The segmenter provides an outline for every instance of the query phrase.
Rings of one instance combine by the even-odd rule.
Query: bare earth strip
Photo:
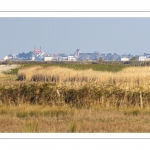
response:
[[[17,65],[0,65],[0,72],[2,72],[10,70],[15,68],[19,66]]]

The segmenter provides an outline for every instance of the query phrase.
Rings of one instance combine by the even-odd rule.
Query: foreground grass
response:
[[[149,124],[150,122],[150,109],[145,110],[137,108],[132,109],[128,108],[122,109],[110,109],[94,107],[89,109],[84,108],[80,109],[75,108],[71,108],[67,106],[62,106],[60,107],[56,106],[32,105],[28,105],[12,106],[0,105],[0,132],[22,132],[26,133],[31,132],[57,132],[61,133],[68,132],[89,132],[87,133],[94,132],[123,132],[150,132]]]

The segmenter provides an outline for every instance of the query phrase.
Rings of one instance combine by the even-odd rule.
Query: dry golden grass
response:
[[[7,76],[1,72],[0,73],[0,78],[3,77]]]
[[[87,84],[99,84],[97,85],[104,84],[112,84],[127,89],[134,88],[138,86],[146,87],[149,88],[150,84],[150,67],[130,67],[126,68],[119,72],[112,72],[94,71],[90,69],[88,70],[75,70],[66,68],[56,67],[44,67],[38,66],[36,67],[31,67],[19,70],[18,75],[18,79],[30,81],[43,81],[47,82],[47,81],[51,82],[55,82],[60,85],[73,86],[79,86]]]
[[[36,105],[28,105],[12,106],[0,105],[0,132],[25,132],[23,133],[30,132],[58,132],[62,133],[67,132],[150,132],[149,124],[150,122],[150,109],[142,110],[138,108],[130,109],[118,109],[120,110],[113,109],[99,108],[81,109],[71,108],[66,106],[60,107],[53,106],[53,107],[41,105],[42,106]]]

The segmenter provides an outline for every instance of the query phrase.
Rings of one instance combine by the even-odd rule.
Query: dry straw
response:
[[[91,70],[93,69],[85,70],[75,70],[66,68],[56,67],[45,67],[38,66],[34,67],[31,67],[19,70],[18,75],[18,80],[35,81],[54,82],[60,85],[64,85],[79,86],[84,85],[88,83],[89,84],[112,84],[120,87],[125,89],[134,88],[138,86],[147,87],[149,87],[150,83],[150,67],[132,67],[126,68],[119,72],[113,72],[95,71]]]

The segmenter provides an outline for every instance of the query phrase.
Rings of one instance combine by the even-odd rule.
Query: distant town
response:
[[[67,55],[65,53],[53,54],[48,54],[43,51],[40,46],[40,48],[39,49],[35,48],[31,51],[27,53],[23,52],[18,54],[10,54],[4,57],[4,60],[23,60],[40,61],[80,61],[91,60],[108,61],[129,61],[134,58],[135,59],[139,61],[150,61],[150,54],[144,53],[145,54],[138,56],[140,55],[135,55],[127,54],[119,55],[115,53],[113,54],[109,53],[107,54],[103,54],[97,51],[96,51],[92,53],[82,53],[80,49],[75,50],[75,52],[73,54]]]

